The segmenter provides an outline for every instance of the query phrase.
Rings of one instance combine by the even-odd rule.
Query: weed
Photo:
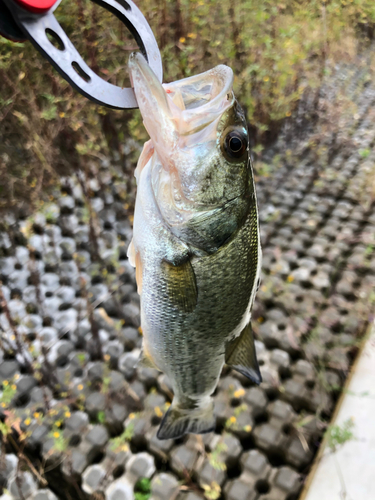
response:
[[[226,465],[222,460],[221,453],[227,450],[227,446],[223,443],[218,443],[214,449],[213,448],[212,452],[207,455],[208,459],[209,462],[214,469],[226,471]]]
[[[345,479],[338,461],[336,454],[337,449],[342,446],[347,442],[354,438],[352,430],[354,426],[354,422],[352,418],[348,418],[341,426],[337,424],[329,426],[326,432],[328,446],[333,454],[333,458],[334,462],[341,486],[340,497],[343,500],[348,499],[348,494],[345,482]]]
[[[0,421],[0,431],[2,439],[6,442],[7,440],[7,436],[10,435],[11,435],[12,431],[11,427],[9,424]]]
[[[134,423],[130,422],[125,428],[122,434],[119,436],[110,440],[110,446],[113,451],[117,451],[121,450],[126,451],[130,448],[128,444],[131,440],[134,434]]]
[[[338,447],[342,446],[344,444],[349,440],[353,439],[354,435],[352,430],[354,426],[354,422],[353,419],[349,419],[344,422],[341,426],[337,424],[335,425],[329,426],[326,432],[328,445],[332,452],[336,452]]]
[[[100,424],[104,424],[105,422],[105,412],[103,411],[99,411],[97,415],[97,419]]]
[[[219,484],[214,481],[210,484],[206,484],[202,485],[202,486],[204,490],[204,495],[206,499],[211,500],[216,500],[220,498],[221,494],[221,488]]]
[[[68,446],[68,442],[64,436],[59,426],[55,425],[54,425],[52,429],[49,433],[48,436],[53,439],[53,450],[54,450],[58,452],[63,452],[66,450]]]
[[[84,368],[86,361],[86,354],[84,353],[78,353],[77,356],[77,358],[82,368],[83,366]]]
[[[140,478],[135,485],[134,490],[135,496],[135,500],[147,500],[150,498],[151,494],[151,480],[148,478]]]
[[[369,148],[364,148],[366,149],[360,149],[359,152],[360,156],[365,159],[366,158],[370,155],[371,151]]]
[[[104,394],[108,393],[109,388],[111,380],[112,379],[108,376],[104,376],[103,379],[102,383],[101,392]]]
[[[13,379],[11,380],[4,380],[2,384],[2,389],[0,397],[0,407],[5,408],[7,408],[11,402],[16,393],[17,389],[17,387]]]

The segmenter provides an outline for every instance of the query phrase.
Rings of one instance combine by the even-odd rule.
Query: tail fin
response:
[[[214,403],[211,397],[207,397],[200,403],[191,400],[180,403],[174,400],[164,417],[157,433],[157,437],[161,440],[173,438],[178,438],[188,433],[192,433],[201,434],[210,432],[214,430],[216,421],[213,413],[214,407]]]

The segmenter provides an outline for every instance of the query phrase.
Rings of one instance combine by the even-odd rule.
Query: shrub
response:
[[[153,29],[162,52],[165,81],[171,81],[204,71],[220,63],[232,65],[235,75],[235,92],[246,110],[255,145],[275,137],[285,117],[289,117],[306,89],[318,90],[325,75],[329,70],[328,60],[349,59],[356,53],[359,45],[372,37],[375,18],[375,4],[370,0],[356,0],[306,1],[244,0],[235,3],[228,0],[145,0],[138,2]],[[91,165],[106,159],[120,164],[128,178],[132,178],[133,160],[131,149],[122,147],[129,136],[143,143],[146,137],[139,111],[115,111],[91,103],[71,88],[28,42],[14,44],[0,37],[0,209],[22,203],[34,203],[44,196],[43,191],[55,183],[58,176],[79,169],[89,170]],[[128,51],[136,49],[136,45],[122,24],[109,13],[88,0],[65,0],[57,9],[56,16],[89,65],[102,77],[117,85],[128,85],[126,66]]]

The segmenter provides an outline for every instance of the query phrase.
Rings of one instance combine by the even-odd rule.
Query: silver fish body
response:
[[[250,324],[251,310],[259,280],[261,256],[256,196],[253,179],[245,117],[232,92],[232,71],[223,65],[203,74],[161,87],[141,55],[132,54],[129,64],[134,88],[145,125],[152,139],[145,146],[138,163],[136,174],[138,186],[134,220],[134,232],[128,255],[136,270],[138,289],[141,296],[141,324],[144,337],[141,363],[155,367],[167,374],[174,389],[174,399],[159,428],[159,439],[176,438],[188,432],[204,433],[215,429],[212,395],[225,362],[257,383],[261,381]]]

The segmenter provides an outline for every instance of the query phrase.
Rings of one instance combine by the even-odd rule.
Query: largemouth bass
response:
[[[245,117],[233,94],[233,72],[228,66],[220,65],[205,73],[168,84],[161,85],[143,57],[135,52],[129,59],[130,75],[138,103],[150,140],[145,144],[136,168],[137,189],[133,238],[128,251],[129,260],[136,269],[137,286],[141,299],[141,325],[144,337],[140,363],[163,371],[170,379],[174,392],[174,398],[158,430],[158,439],[176,438],[186,433],[205,433],[215,429],[213,396],[224,362],[258,384],[261,380],[250,322],[251,311],[259,279],[261,257],[257,205],[249,149],[249,140]]]

